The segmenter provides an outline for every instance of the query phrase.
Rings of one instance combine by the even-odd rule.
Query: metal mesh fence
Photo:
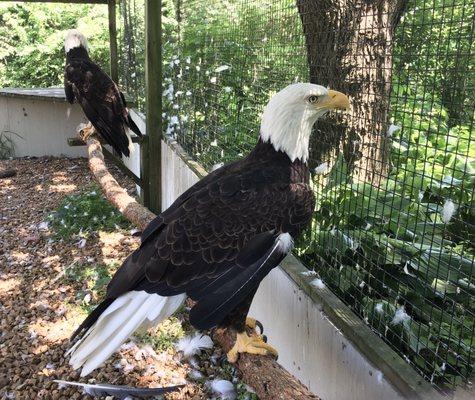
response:
[[[208,168],[246,155],[258,139],[260,112],[272,94],[292,82],[309,80],[350,94],[353,111],[347,115],[331,115],[315,127],[311,152],[312,182],[318,199],[313,224],[300,241],[296,252],[302,261],[376,332],[424,376],[443,391],[469,379],[474,368],[475,326],[474,220],[475,146],[473,142],[475,91],[475,60],[473,47],[475,2],[468,0],[355,1],[291,0],[176,0],[164,2],[164,129],[186,149],[189,154]]]

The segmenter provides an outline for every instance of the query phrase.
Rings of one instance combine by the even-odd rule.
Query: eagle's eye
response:
[[[307,100],[310,104],[313,104],[317,102],[318,100],[318,96],[314,95],[310,95]]]

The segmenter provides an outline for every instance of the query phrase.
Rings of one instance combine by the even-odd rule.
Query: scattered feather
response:
[[[186,336],[178,341],[176,348],[178,351],[182,352],[185,358],[189,358],[192,356],[201,354],[201,351],[205,349],[209,349],[213,348],[213,342],[208,335],[203,335],[200,333],[196,333],[195,336]]]
[[[391,124],[388,129],[387,131],[387,135],[388,137],[392,137],[394,133],[400,130],[402,126]]]
[[[315,287],[319,289],[323,289],[325,288],[325,284],[323,282],[320,278],[317,278],[312,281],[311,282],[310,284]]]
[[[44,231],[48,230],[49,229],[48,222],[42,222],[38,225],[38,229]]]
[[[81,238],[77,244],[78,248],[82,249],[83,248],[86,246],[87,240],[84,238],[82,238],[82,240]]]
[[[211,83],[215,84],[217,82],[217,78],[215,77],[211,77],[210,80]]]
[[[211,171],[214,171],[222,167],[225,164],[222,162],[218,163],[217,163],[212,167]]]
[[[135,228],[131,230],[130,233],[131,236],[138,236],[136,235],[141,234],[141,230]]]
[[[455,213],[456,209],[456,205],[455,204],[452,200],[448,199],[447,199],[444,204],[443,208],[441,212],[442,221],[446,224],[449,223]]]
[[[91,300],[91,294],[89,293],[87,293],[84,297],[83,299],[84,303],[89,304]]]
[[[126,343],[125,343],[120,346],[120,350],[126,351],[131,349],[137,347],[135,343],[136,342],[130,341]]]
[[[212,392],[217,395],[223,400],[233,400],[237,398],[237,395],[233,383],[227,380],[216,379],[210,382],[209,386]]]
[[[216,73],[218,73],[228,70],[230,67],[227,65],[222,65],[218,67],[215,70]]]
[[[320,175],[325,174],[328,170],[328,164],[329,163],[325,162],[319,165],[314,169],[314,173],[318,175]]]
[[[404,306],[402,306],[397,309],[393,318],[391,322],[394,325],[398,325],[402,323],[403,325],[407,325],[411,319],[411,318],[405,311],[405,310]]]
[[[217,139],[213,140],[210,144],[210,146],[217,147],[218,145]]]
[[[204,379],[204,375],[200,371],[195,369],[191,369],[188,374],[188,377],[193,380],[195,381]]]
[[[59,385],[76,386],[83,388],[84,392],[92,396],[113,396],[118,399],[125,400],[128,398],[149,398],[155,396],[159,396],[165,393],[177,391],[184,386],[183,385],[158,388],[136,388],[128,386],[124,386],[105,384],[89,384],[60,380],[53,381]]]

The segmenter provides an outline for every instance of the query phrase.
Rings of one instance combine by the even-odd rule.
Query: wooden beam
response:
[[[34,3],[63,3],[82,4],[107,4],[109,0],[0,0],[0,2],[13,2]]]
[[[87,144],[79,138],[77,137],[70,137],[72,138],[68,138],[67,141],[68,145],[73,147],[78,146],[84,146]],[[132,136],[131,139],[132,143],[140,143],[143,141],[143,137]]]
[[[108,10],[109,30],[110,52],[110,72],[112,80],[118,84],[119,75],[118,68],[118,51],[117,38],[116,15],[116,0],[108,0]]]
[[[162,57],[161,38],[161,14],[162,0],[145,0],[145,7],[146,56],[145,70],[146,72],[146,114],[147,118],[146,131],[148,139],[148,144],[142,149],[148,152],[148,165],[148,192],[145,197],[150,202],[145,204],[152,212],[159,213],[161,210],[161,152],[162,130],[162,70],[161,61]],[[144,180],[144,188],[147,183],[145,180],[146,176],[143,176]],[[147,167],[145,167],[145,172],[147,172]]]

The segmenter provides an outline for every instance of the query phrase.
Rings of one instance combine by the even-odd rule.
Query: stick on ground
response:
[[[0,179],[12,177],[16,175],[17,173],[17,171],[12,169],[8,169],[4,170],[0,170]]]
[[[246,354],[241,354],[235,366],[242,375],[243,381],[254,389],[261,400],[318,400],[318,397],[313,394],[270,356],[262,356]],[[109,172],[105,164],[100,141],[89,135],[86,141],[89,159],[89,166],[94,178],[99,184],[107,200],[112,204],[131,222],[143,230],[156,215],[140,204],[121,187]],[[230,330],[216,329],[212,338],[222,347],[225,352],[229,351],[235,340],[235,336]]]

